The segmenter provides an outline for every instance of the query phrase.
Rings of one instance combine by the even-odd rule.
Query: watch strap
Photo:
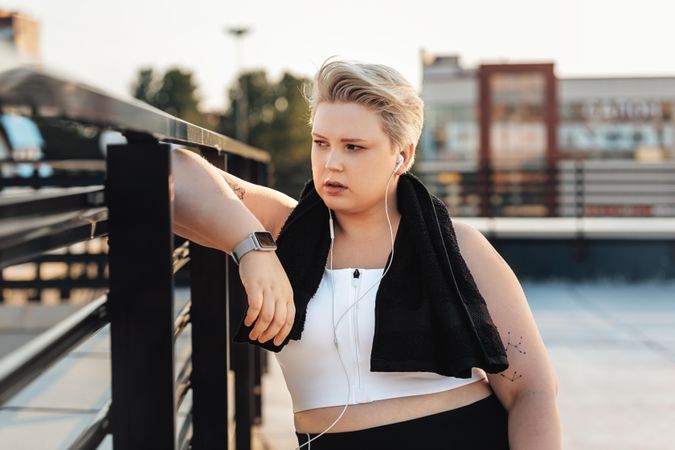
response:
[[[272,246],[267,246],[261,245],[257,237],[255,232],[251,233],[234,247],[232,254],[232,256],[236,264],[239,265],[240,261],[243,256],[251,251],[272,251],[276,250],[276,245]],[[269,234],[269,239],[273,241],[269,232],[264,232]]]

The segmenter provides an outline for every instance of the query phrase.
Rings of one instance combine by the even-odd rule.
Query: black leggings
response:
[[[431,450],[435,449],[452,450],[508,450],[508,414],[493,392],[490,396],[468,405],[440,413],[404,421],[356,431],[327,433],[301,447],[301,450],[353,450],[380,449],[415,450],[420,449]],[[319,434],[296,433],[300,446]]]

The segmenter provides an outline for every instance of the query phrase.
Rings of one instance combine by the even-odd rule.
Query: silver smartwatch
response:
[[[275,251],[277,247],[272,235],[270,232],[265,231],[263,232],[255,232],[251,233],[234,247],[232,254],[234,261],[238,266],[242,257],[250,251]]]

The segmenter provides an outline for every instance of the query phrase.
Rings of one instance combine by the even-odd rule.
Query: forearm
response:
[[[508,422],[510,449],[515,450],[558,450],[562,449],[560,420],[557,405],[555,393],[543,393],[531,392],[519,396],[514,402],[509,411],[509,424]]]
[[[202,246],[216,249],[220,249],[218,245],[208,240],[203,236],[190,229],[183,226],[179,225],[174,221],[173,227],[174,229],[174,233],[187,239]]]
[[[253,231],[263,231],[264,227],[251,211],[247,209],[230,186],[225,181],[216,168],[198,155],[184,150],[173,151],[174,207],[174,221],[176,225],[173,232],[199,243],[203,243],[231,254],[233,247]]]

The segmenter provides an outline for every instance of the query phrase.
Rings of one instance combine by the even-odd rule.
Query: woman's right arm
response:
[[[231,254],[234,246],[252,232],[269,230],[279,222],[274,210],[268,215],[259,210],[265,224],[245,205],[217,168],[195,153],[179,149],[172,152],[174,215],[174,232],[201,245],[206,245]],[[239,274],[248,297],[248,310],[244,322],[247,326],[256,323],[248,337],[264,342],[273,338],[275,345],[280,345],[290,331],[295,315],[292,288],[275,252],[249,252],[240,261]]]

